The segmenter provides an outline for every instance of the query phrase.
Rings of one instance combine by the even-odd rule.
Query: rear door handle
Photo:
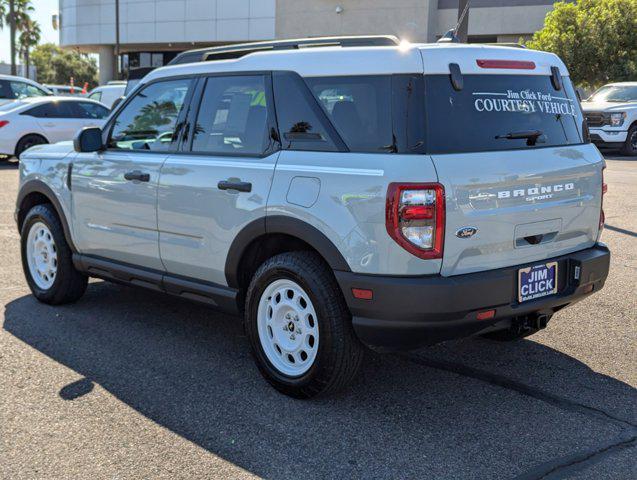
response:
[[[252,184],[250,182],[234,181],[219,181],[217,186],[221,190],[235,190],[241,192],[251,192],[252,188]]]
[[[135,171],[128,172],[123,175],[126,180],[133,181],[148,182],[150,179],[150,174],[142,172],[138,170],[133,170]]]

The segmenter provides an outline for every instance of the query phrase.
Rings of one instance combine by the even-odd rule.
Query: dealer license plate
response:
[[[558,265],[557,261],[548,263],[536,265],[518,270],[518,302],[523,302],[543,297],[557,293]]]

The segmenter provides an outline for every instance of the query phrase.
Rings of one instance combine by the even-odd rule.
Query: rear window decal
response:
[[[525,90],[515,91],[509,89],[505,92],[474,92],[472,96],[479,97],[474,99],[474,107],[476,111],[489,113],[496,112],[507,112],[534,113],[538,112],[551,115],[559,114],[564,115],[569,115],[575,117],[577,114],[572,100],[564,97],[558,97],[551,94],[538,91]]]

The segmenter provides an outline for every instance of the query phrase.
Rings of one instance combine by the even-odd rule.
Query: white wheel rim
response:
[[[280,279],[271,283],[264,291],[260,298],[257,315],[257,323],[260,342],[267,359],[279,372],[289,376],[300,376],[307,372],[315,361],[319,344],[319,334],[317,316],[309,296],[298,284],[291,280],[285,279]]]
[[[33,280],[39,288],[46,290],[50,288],[54,283],[57,272],[57,249],[52,235],[48,226],[41,222],[36,222],[30,228],[27,239],[26,252],[28,267]]]

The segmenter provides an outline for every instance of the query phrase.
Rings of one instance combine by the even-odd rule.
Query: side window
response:
[[[0,80],[0,99],[13,99],[17,98],[15,97],[10,85],[9,81],[4,80]]]
[[[283,148],[291,150],[324,151],[339,151],[330,131],[328,123],[321,120],[321,116],[325,115],[307,87],[301,78],[293,74],[282,72],[274,72],[274,92],[279,129]]]
[[[39,118],[76,118],[77,116],[68,102],[52,102],[48,103],[42,104],[24,112],[24,114]]]
[[[352,152],[371,152],[396,151],[396,147],[392,129],[392,92],[391,75],[378,76],[332,77],[306,78],[306,81],[341,137]]]
[[[132,99],[119,113],[114,122],[107,142],[108,148],[115,149],[161,151],[170,149],[178,137],[177,120],[182,110],[187,94],[193,82],[189,79],[179,79],[158,82],[147,86],[135,95]]]
[[[94,92],[88,96],[88,98],[94,100],[99,101],[101,100],[102,92],[100,91],[96,91],[98,92]]]
[[[102,119],[107,117],[110,111],[103,106],[88,102],[73,102],[72,104],[77,118],[88,119]]]
[[[13,91],[14,97],[18,99],[22,98],[42,96],[46,95],[46,92],[37,87],[27,83],[23,82],[10,82],[11,90]]]
[[[269,143],[268,126],[268,112],[266,96],[265,77],[260,75],[248,76],[212,77],[207,79],[202,98],[194,130],[192,148],[192,152],[227,153],[257,155],[266,152]]]

